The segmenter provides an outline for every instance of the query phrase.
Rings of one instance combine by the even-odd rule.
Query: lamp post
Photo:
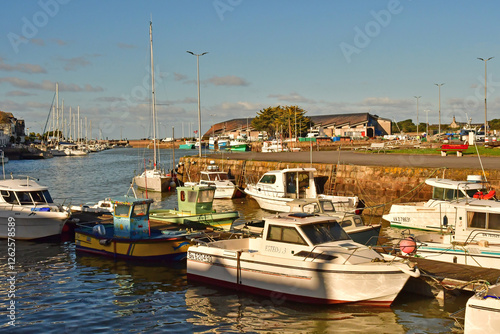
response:
[[[487,135],[487,61],[488,61],[495,57],[491,57],[487,59],[480,58],[476,58],[482,61],[484,61],[485,67],[485,95],[484,99],[485,105],[485,122],[484,127],[485,139]]]
[[[418,106],[419,98],[421,98],[421,96],[414,96],[417,100],[417,137],[419,134],[419,120],[418,118],[419,110]]]
[[[199,155],[200,159],[202,155],[201,144],[201,114],[200,95],[200,87],[199,66],[199,57],[204,55],[208,53],[209,52],[204,52],[200,54],[196,54],[190,51],[185,51],[188,53],[193,55],[197,57],[197,78],[198,98],[198,133],[199,151]]]
[[[439,90],[439,112],[438,110],[439,119],[438,136],[440,135],[441,121],[441,108],[440,93],[440,89],[443,84],[444,86],[444,83],[440,83],[442,84],[436,84],[434,85],[438,86]]]
[[[427,109],[425,110],[426,114],[426,131],[427,137],[429,133],[428,132],[428,114],[429,110]]]

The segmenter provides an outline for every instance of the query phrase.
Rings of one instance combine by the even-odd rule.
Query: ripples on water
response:
[[[439,333],[462,332],[447,315],[465,306],[465,297],[459,296],[443,305],[436,300],[405,293],[398,297],[391,308],[383,309],[353,306],[318,306],[292,303],[195,284],[187,283],[185,263],[174,265],[148,265],[77,254],[73,242],[28,242],[16,241],[16,328],[7,326],[8,286],[4,274],[0,284],[0,332],[41,333],[152,332],[190,333],[195,332],[260,333],[367,333]],[[48,186],[54,198],[71,199],[73,204],[97,201],[106,197],[124,195],[128,190],[134,171],[141,169],[144,150],[134,149],[115,149],[82,157],[56,158],[39,161],[10,161],[6,166],[6,173],[29,175],[40,179],[40,183]],[[259,209],[255,201],[243,199],[228,200],[215,200],[214,205],[217,210],[238,210],[245,220],[255,220],[270,214]],[[153,195],[155,207],[174,208],[177,202],[175,194]],[[7,242],[0,239],[0,273],[10,272],[7,266]],[[166,149],[163,153],[168,163],[170,155]]]

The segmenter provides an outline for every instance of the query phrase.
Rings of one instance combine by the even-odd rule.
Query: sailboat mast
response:
[[[59,106],[58,89],[58,83],[56,83],[56,117],[55,115],[56,119],[57,125],[56,123],[57,131],[57,140],[59,143]]]
[[[151,64],[152,96],[152,116],[153,134],[154,156],[153,163],[154,165],[154,169],[156,169],[157,162],[156,141],[156,117],[155,102],[154,75],[153,51],[152,25],[152,21],[150,21],[150,46]]]

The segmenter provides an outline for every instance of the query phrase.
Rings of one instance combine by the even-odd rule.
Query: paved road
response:
[[[358,165],[379,166],[410,167],[436,167],[459,168],[468,168],[481,169],[480,159],[484,169],[500,169],[500,157],[482,157],[480,158],[476,155],[469,155],[458,157],[454,154],[450,153],[447,157],[432,155],[415,155],[395,154],[373,153],[366,153],[350,151],[312,151],[312,161],[315,163],[337,163]],[[291,162],[300,162],[309,163],[311,160],[311,152],[291,152],[269,153],[253,152],[237,153],[233,152],[221,154],[220,153],[208,155],[209,157],[240,160],[274,161]]]

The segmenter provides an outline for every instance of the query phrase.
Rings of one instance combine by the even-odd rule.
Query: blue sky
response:
[[[187,135],[198,127],[196,75],[196,58],[185,51],[209,52],[200,58],[202,133],[215,123],[236,118],[254,117],[260,109],[276,105],[298,105],[312,115],[368,112],[393,120],[417,119],[416,96],[419,96],[419,122],[438,123],[439,95],[437,83],[441,85],[441,123],[450,123],[453,116],[464,123],[470,117],[473,123],[484,123],[484,62],[476,58],[496,57],[487,62],[488,119],[500,118],[500,44],[498,35],[500,3],[495,1],[373,1],[225,0],[139,1],[27,0],[2,2],[0,53],[0,110],[13,113],[17,118],[24,119],[30,131],[42,132],[54,96],[55,82],[59,83],[60,106],[64,98],[65,117],[80,106],[80,117],[92,121],[92,135],[110,138],[140,138],[150,135],[150,87],[149,22],[152,16],[157,108],[160,137],[171,136],[173,126],[176,136]]]

